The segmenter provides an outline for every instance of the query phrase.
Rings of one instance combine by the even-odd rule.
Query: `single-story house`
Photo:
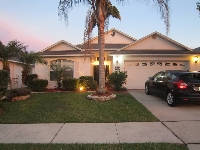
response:
[[[161,70],[185,70],[200,71],[200,62],[198,58],[200,57],[200,52],[191,49],[181,44],[158,32],[154,32],[138,40],[118,30],[113,28],[106,32],[105,33],[105,51],[104,55],[105,73],[108,74],[118,70],[122,71],[126,71],[128,76],[126,85],[125,86],[129,89],[144,89],[144,84],[148,77],[153,76],[157,72]],[[77,45],[74,45],[66,41],[60,41],[39,52],[48,63],[48,65],[44,65],[38,64],[35,65],[35,71],[39,76],[39,78],[47,79],[49,82],[48,88],[52,88],[56,87],[56,82],[53,76],[54,71],[51,67],[51,62],[57,62],[61,66],[67,66],[66,71],[66,75],[73,78],[78,78],[81,76],[93,76],[98,82],[98,76],[99,54],[98,37],[91,39],[91,43],[89,46],[85,43]]]
[[[10,84],[8,88],[9,89],[13,88],[11,89],[21,88],[22,86],[22,66],[19,65],[19,61],[13,58],[14,59],[10,59],[9,61],[10,73],[11,84],[12,83],[10,88]],[[35,67],[36,66],[32,65],[32,69],[31,73],[35,73]],[[2,62],[0,59],[0,69],[1,71],[3,67]]]

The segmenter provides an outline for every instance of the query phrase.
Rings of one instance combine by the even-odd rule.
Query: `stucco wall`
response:
[[[137,43],[133,44],[133,45],[126,48],[125,50],[134,50],[134,49],[138,50],[142,49],[145,50],[149,50],[147,49],[152,50],[183,50],[183,48],[177,45],[173,44],[173,43],[163,39],[164,38],[162,38],[158,36],[157,35],[155,39],[152,38],[152,36],[149,37]]]
[[[134,42],[134,40],[121,34],[122,33],[115,32],[115,35],[113,36],[112,37],[113,33],[114,32],[109,32],[105,34],[105,43],[120,44],[128,44]],[[92,43],[98,43],[98,38],[97,38],[93,40]]]
[[[21,80],[21,75],[22,67],[16,64],[17,63],[9,62],[10,70],[10,76],[12,83],[12,88],[21,88],[22,81]],[[2,63],[0,60],[0,69],[4,68],[2,67]],[[9,88],[10,90],[10,87]]]
[[[57,51],[70,50],[78,50],[76,49],[75,48],[71,46],[66,44],[67,43],[61,43],[49,49],[48,51]]]
[[[74,71],[73,69],[74,78],[79,78],[81,76],[90,76],[94,74],[91,74],[91,65],[90,58],[86,57],[67,57],[66,59],[74,62]],[[35,65],[35,71],[38,75],[38,78],[43,79],[47,79],[49,82],[48,88],[53,88],[57,86],[57,85],[56,81],[50,81],[50,62],[54,60],[60,59],[64,59],[66,58],[61,58],[57,57],[59,58],[45,58],[45,59],[48,63],[48,65],[44,65],[38,64]]]
[[[158,60],[163,61],[181,61],[179,62],[183,61],[187,62],[186,70],[187,68],[187,70],[196,71],[200,71],[200,60],[195,63],[194,58],[194,56],[186,56],[178,57],[180,56],[169,57],[153,56],[146,56],[142,57],[134,56],[136,57],[132,56],[133,57],[129,56],[113,56],[113,65],[112,70],[114,71],[116,66],[119,66],[121,71],[124,71],[124,61],[128,60],[141,61],[160,61]],[[118,63],[116,63],[116,60],[118,60]],[[199,55],[198,57],[200,57]]]

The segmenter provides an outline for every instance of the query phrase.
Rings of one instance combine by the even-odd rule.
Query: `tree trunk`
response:
[[[99,92],[104,93],[105,91],[105,74],[104,59],[104,52],[105,46],[104,31],[104,21],[101,21],[103,22],[99,24],[98,29],[98,35],[99,51]]]

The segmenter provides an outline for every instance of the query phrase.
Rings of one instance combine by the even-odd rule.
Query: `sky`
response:
[[[83,43],[83,39],[86,14],[87,14],[88,6],[81,4],[69,11],[69,20],[68,24],[63,20],[58,17],[58,8],[59,0],[0,0],[0,40],[5,46],[10,41],[15,39],[28,46],[27,50],[37,52],[42,50],[61,40],[64,40],[74,45]],[[159,13],[159,9],[155,3],[144,3],[144,0],[127,0],[124,5],[119,5],[115,0],[111,0],[112,4],[116,6],[120,12],[121,16],[121,20],[110,18],[108,29],[114,28],[134,38],[139,39],[155,31],[159,32],[180,43],[192,49],[195,48],[200,47],[200,15],[196,8],[196,2],[199,0],[170,0],[169,4],[171,9],[170,24],[170,31],[168,35],[166,35],[166,30],[164,22],[161,18]],[[93,37],[97,36],[97,27],[95,27],[93,33]]]

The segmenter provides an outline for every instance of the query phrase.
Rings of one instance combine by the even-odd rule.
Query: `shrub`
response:
[[[30,85],[29,83],[29,88],[30,86],[31,90],[36,91],[38,92],[43,91],[45,90],[48,84],[48,80],[40,79],[36,79],[32,81]]]
[[[29,74],[26,76],[25,85],[29,86],[27,85],[31,84],[32,81],[36,79],[38,79],[38,75],[36,74]]]
[[[14,89],[10,90],[7,94],[6,100],[10,101],[10,99],[11,101],[13,97],[22,96],[30,95],[31,91],[28,89],[24,88],[20,88],[18,89]]]
[[[93,78],[92,76],[83,76],[79,77],[79,85],[84,87],[88,90],[95,90],[97,87],[97,83]]]
[[[4,70],[0,70],[0,101],[3,97],[4,96],[5,96],[7,89],[9,81],[9,72]]]
[[[75,79],[66,79],[62,81],[63,87],[65,90],[74,91],[78,89],[78,79],[74,78]]]
[[[126,72],[120,71],[116,71],[108,75],[108,84],[116,90],[118,91],[121,90],[123,84],[126,83],[126,79],[128,75],[127,76]]]

